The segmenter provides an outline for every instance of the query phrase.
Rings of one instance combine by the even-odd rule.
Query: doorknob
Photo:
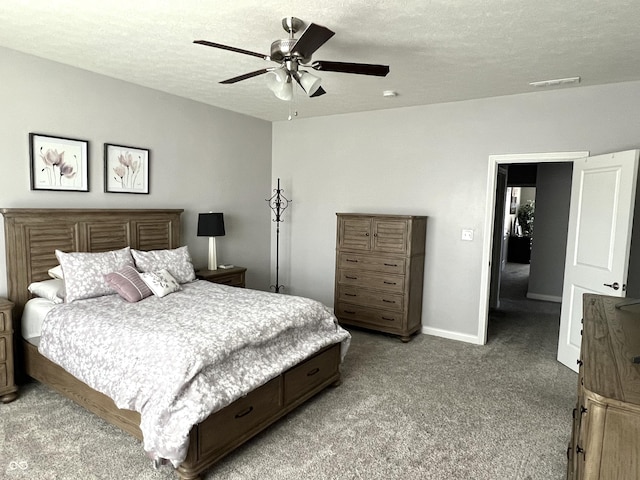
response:
[[[612,284],[604,284],[604,286],[612,288],[615,290],[618,290],[619,288],[619,284],[616,282]]]

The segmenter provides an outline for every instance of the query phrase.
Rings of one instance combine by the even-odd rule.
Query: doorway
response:
[[[486,208],[485,231],[490,233],[484,236],[483,251],[482,282],[480,300],[478,336],[479,343],[483,344],[487,343],[490,299],[490,291],[492,299],[497,286],[492,280],[498,270],[495,264],[502,251],[500,244],[496,245],[498,236],[494,227],[494,221],[499,211],[498,206],[506,201],[506,189],[502,198],[497,190],[501,182],[501,176],[499,172],[504,171],[504,166],[512,164],[542,164],[564,162],[572,162],[577,159],[587,157],[589,152],[582,152],[569,152],[530,154],[496,155],[489,156],[488,183]],[[566,236],[568,222],[566,219],[562,230]],[[543,293],[537,298],[541,300],[551,300]],[[564,257],[560,264],[564,269]],[[542,242],[543,235],[541,233],[540,238]]]
[[[522,299],[526,298],[529,271],[535,214],[536,185],[538,165],[533,163],[499,165],[496,182],[496,198],[493,233],[494,240],[493,244],[489,307],[493,313],[500,308],[502,292],[505,283],[515,279],[514,274],[516,270],[519,284],[524,278],[525,291]]]
[[[494,223],[494,231],[499,230],[501,239],[499,243],[494,243],[494,251],[493,258],[500,258],[499,264],[500,272],[493,272],[491,280],[491,290],[494,294],[490,306],[491,311],[499,311],[505,296],[511,300],[519,300],[523,301],[530,297],[528,287],[531,270],[531,260],[533,248],[535,217],[537,164],[511,164],[506,166],[507,178],[506,198],[502,221],[497,217]],[[563,187],[567,194],[567,209],[570,189],[570,176],[569,183]],[[560,243],[556,248],[564,248]],[[541,271],[538,275],[543,274],[549,274]],[[527,172],[523,177],[522,172]],[[545,219],[543,215],[543,224]]]

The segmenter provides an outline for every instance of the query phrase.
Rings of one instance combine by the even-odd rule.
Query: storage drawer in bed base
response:
[[[337,386],[340,382],[340,344],[335,344],[323,349],[315,355],[290,369],[258,389],[211,416],[192,430],[190,447],[186,461],[177,469],[183,479],[198,478],[192,472],[202,472],[214,464],[223,457],[316,394],[331,385]]]
[[[210,468],[220,459],[285,415],[330,385],[338,385],[340,381],[339,365],[340,361],[340,343],[328,347],[218,412],[213,414],[200,424],[193,427],[190,433],[189,451],[185,460],[176,470],[182,480],[195,480],[203,478],[199,475]],[[35,346],[23,341],[25,368],[27,375],[45,384],[111,423],[140,439],[142,435],[139,428],[140,416],[136,411],[118,409],[110,398],[92,389],[57,365],[40,355]]]

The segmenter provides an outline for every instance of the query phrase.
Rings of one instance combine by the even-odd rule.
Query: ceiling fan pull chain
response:
[[[298,114],[298,113],[295,102],[295,88],[294,90],[292,98],[292,99],[289,103],[289,113],[288,120],[290,121],[299,115]]]

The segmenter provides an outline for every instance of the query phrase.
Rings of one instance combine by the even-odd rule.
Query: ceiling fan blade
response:
[[[268,72],[270,70],[268,69],[261,69],[256,71],[248,73],[235,77],[220,82],[218,83],[225,84],[231,84],[244,80],[263,74]]]
[[[300,55],[303,58],[309,59],[315,51],[319,48],[336,33],[325,27],[313,23],[312,22],[302,34],[292,49],[292,53]]]
[[[355,63],[324,61],[314,61],[310,66],[316,70],[323,71],[368,75],[385,77],[389,72],[389,66],[385,65]]]
[[[259,53],[233,47],[221,44],[211,42],[204,40],[195,40],[193,43],[212,47],[230,51],[243,54],[249,55],[261,58],[266,60],[270,60],[269,56]]]
[[[318,97],[325,94],[327,92],[321,87],[319,87],[316,91],[315,93],[310,96],[311,98]]]

